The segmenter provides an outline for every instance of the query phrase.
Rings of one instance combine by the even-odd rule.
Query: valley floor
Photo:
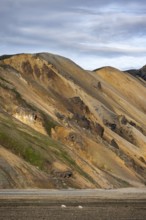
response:
[[[83,219],[83,220],[108,219],[112,220],[113,219],[129,219],[142,220],[146,219],[146,188],[126,188],[128,189],[108,190],[44,190],[0,190],[0,220],[7,219],[11,220],[13,219],[17,220],[30,219],[46,219],[57,220],[62,219],[66,220]]]

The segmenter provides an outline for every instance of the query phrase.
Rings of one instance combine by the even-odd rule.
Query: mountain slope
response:
[[[106,67],[90,72],[82,69],[70,60],[60,56],[46,53],[38,54],[22,54],[10,56],[2,56],[0,60],[0,139],[1,171],[0,175],[8,187],[19,187],[62,188],[74,187],[75,188],[115,188],[129,186],[144,186],[146,177],[146,153],[145,149],[146,145],[146,104],[145,100],[146,94],[145,85],[136,78],[111,67]],[[17,164],[17,160],[19,160],[20,167],[17,173],[18,178],[12,184],[8,184],[9,180],[9,176],[13,176],[11,169],[17,171],[15,164]],[[25,174],[21,168],[23,165],[28,168]],[[12,154],[13,163],[7,159]],[[4,187],[4,183],[0,187]],[[26,177],[26,184],[24,180]]]

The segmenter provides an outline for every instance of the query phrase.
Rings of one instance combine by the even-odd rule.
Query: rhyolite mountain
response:
[[[133,72],[123,72],[112,67],[105,67],[92,71],[86,71],[67,58],[47,53],[39,53],[37,54],[28,54],[8,55],[0,57],[0,188],[102,188],[143,187],[146,183],[146,81],[139,77],[130,74]],[[145,71],[144,67],[141,71]]]

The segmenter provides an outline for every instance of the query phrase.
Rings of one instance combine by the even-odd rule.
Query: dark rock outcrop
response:
[[[53,170],[52,173],[54,176],[55,177],[63,179],[72,177],[73,176],[73,172],[70,170],[65,171],[61,171]]]
[[[98,123],[96,123],[95,126],[95,128],[94,128],[97,135],[101,137],[103,137],[104,132],[104,128]]]
[[[114,148],[119,149],[119,147],[117,143],[113,138],[111,141],[111,144]]]
[[[76,97],[71,98],[67,100],[68,106],[69,104],[68,108],[70,112],[71,111],[73,113],[77,113],[82,115],[87,114],[90,112],[88,106],[82,101],[80,97],[76,96]]]
[[[137,70],[139,69],[134,69],[128,70],[125,72],[127,72],[136,77],[139,77],[146,81],[146,65],[144,65],[141,69]]]

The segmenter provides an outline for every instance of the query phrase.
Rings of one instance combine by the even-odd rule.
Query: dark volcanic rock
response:
[[[135,69],[127,70],[126,72],[130,73],[131,75],[140,77],[141,78],[146,81],[146,65],[144,65],[141,69],[137,70]]]
[[[107,121],[103,121],[105,122],[103,123],[113,131],[115,131],[117,126],[115,123],[111,123]]]
[[[73,176],[73,172],[70,170],[64,171],[60,171],[54,170],[53,172],[52,170],[52,174],[56,177],[61,178],[69,178]]]
[[[40,78],[41,72],[38,66],[35,64],[34,67],[34,72],[38,78],[39,76]]]
[[[103,137],[104,132],[104,128],[98,123],[96,123],[95,126],[95,132],[96,132],[98,136]]]
[[[119,149],[119,147],[115,140],[113,138],[111,141],[111,145],[117,149]]]
[[[56,77],[56,73],[50,68],[45,64],[43,64],[42,71],[44,73],[48,76],[48,79],[54,79]]]
[[[146,162],[143,157],[140,157],[139,160],[145,164],[146,164]]]
[[[29,61],[26,61],[22,63],[21,67],[24,73],[31,75],[32,75],[33,71],[33,70]]]
[[[128,121],[124,115],[120,115],[119,118],[119,122],[124,125],[125,125],[129,122]]]
[[[67,100],[67,101],[69,105],[68,109],[73,113],[77,113],[77,112],[81,114],[88,114],[90,112],[88,106],[86,105],[85,104],[81,99],[81,98],[77,96],[72,98],[71,98]]]
[[[85,129],[89,129],[90,127],[90,122],[86,117],[81,115],[77,113],[75,114],[74,115],[72,119],[76,121],[79,126],[85,128]]]
[[[78,140],[78,136],[75,132],[71,132],[68,137],[69,140],[73,142],[76,142]]]

